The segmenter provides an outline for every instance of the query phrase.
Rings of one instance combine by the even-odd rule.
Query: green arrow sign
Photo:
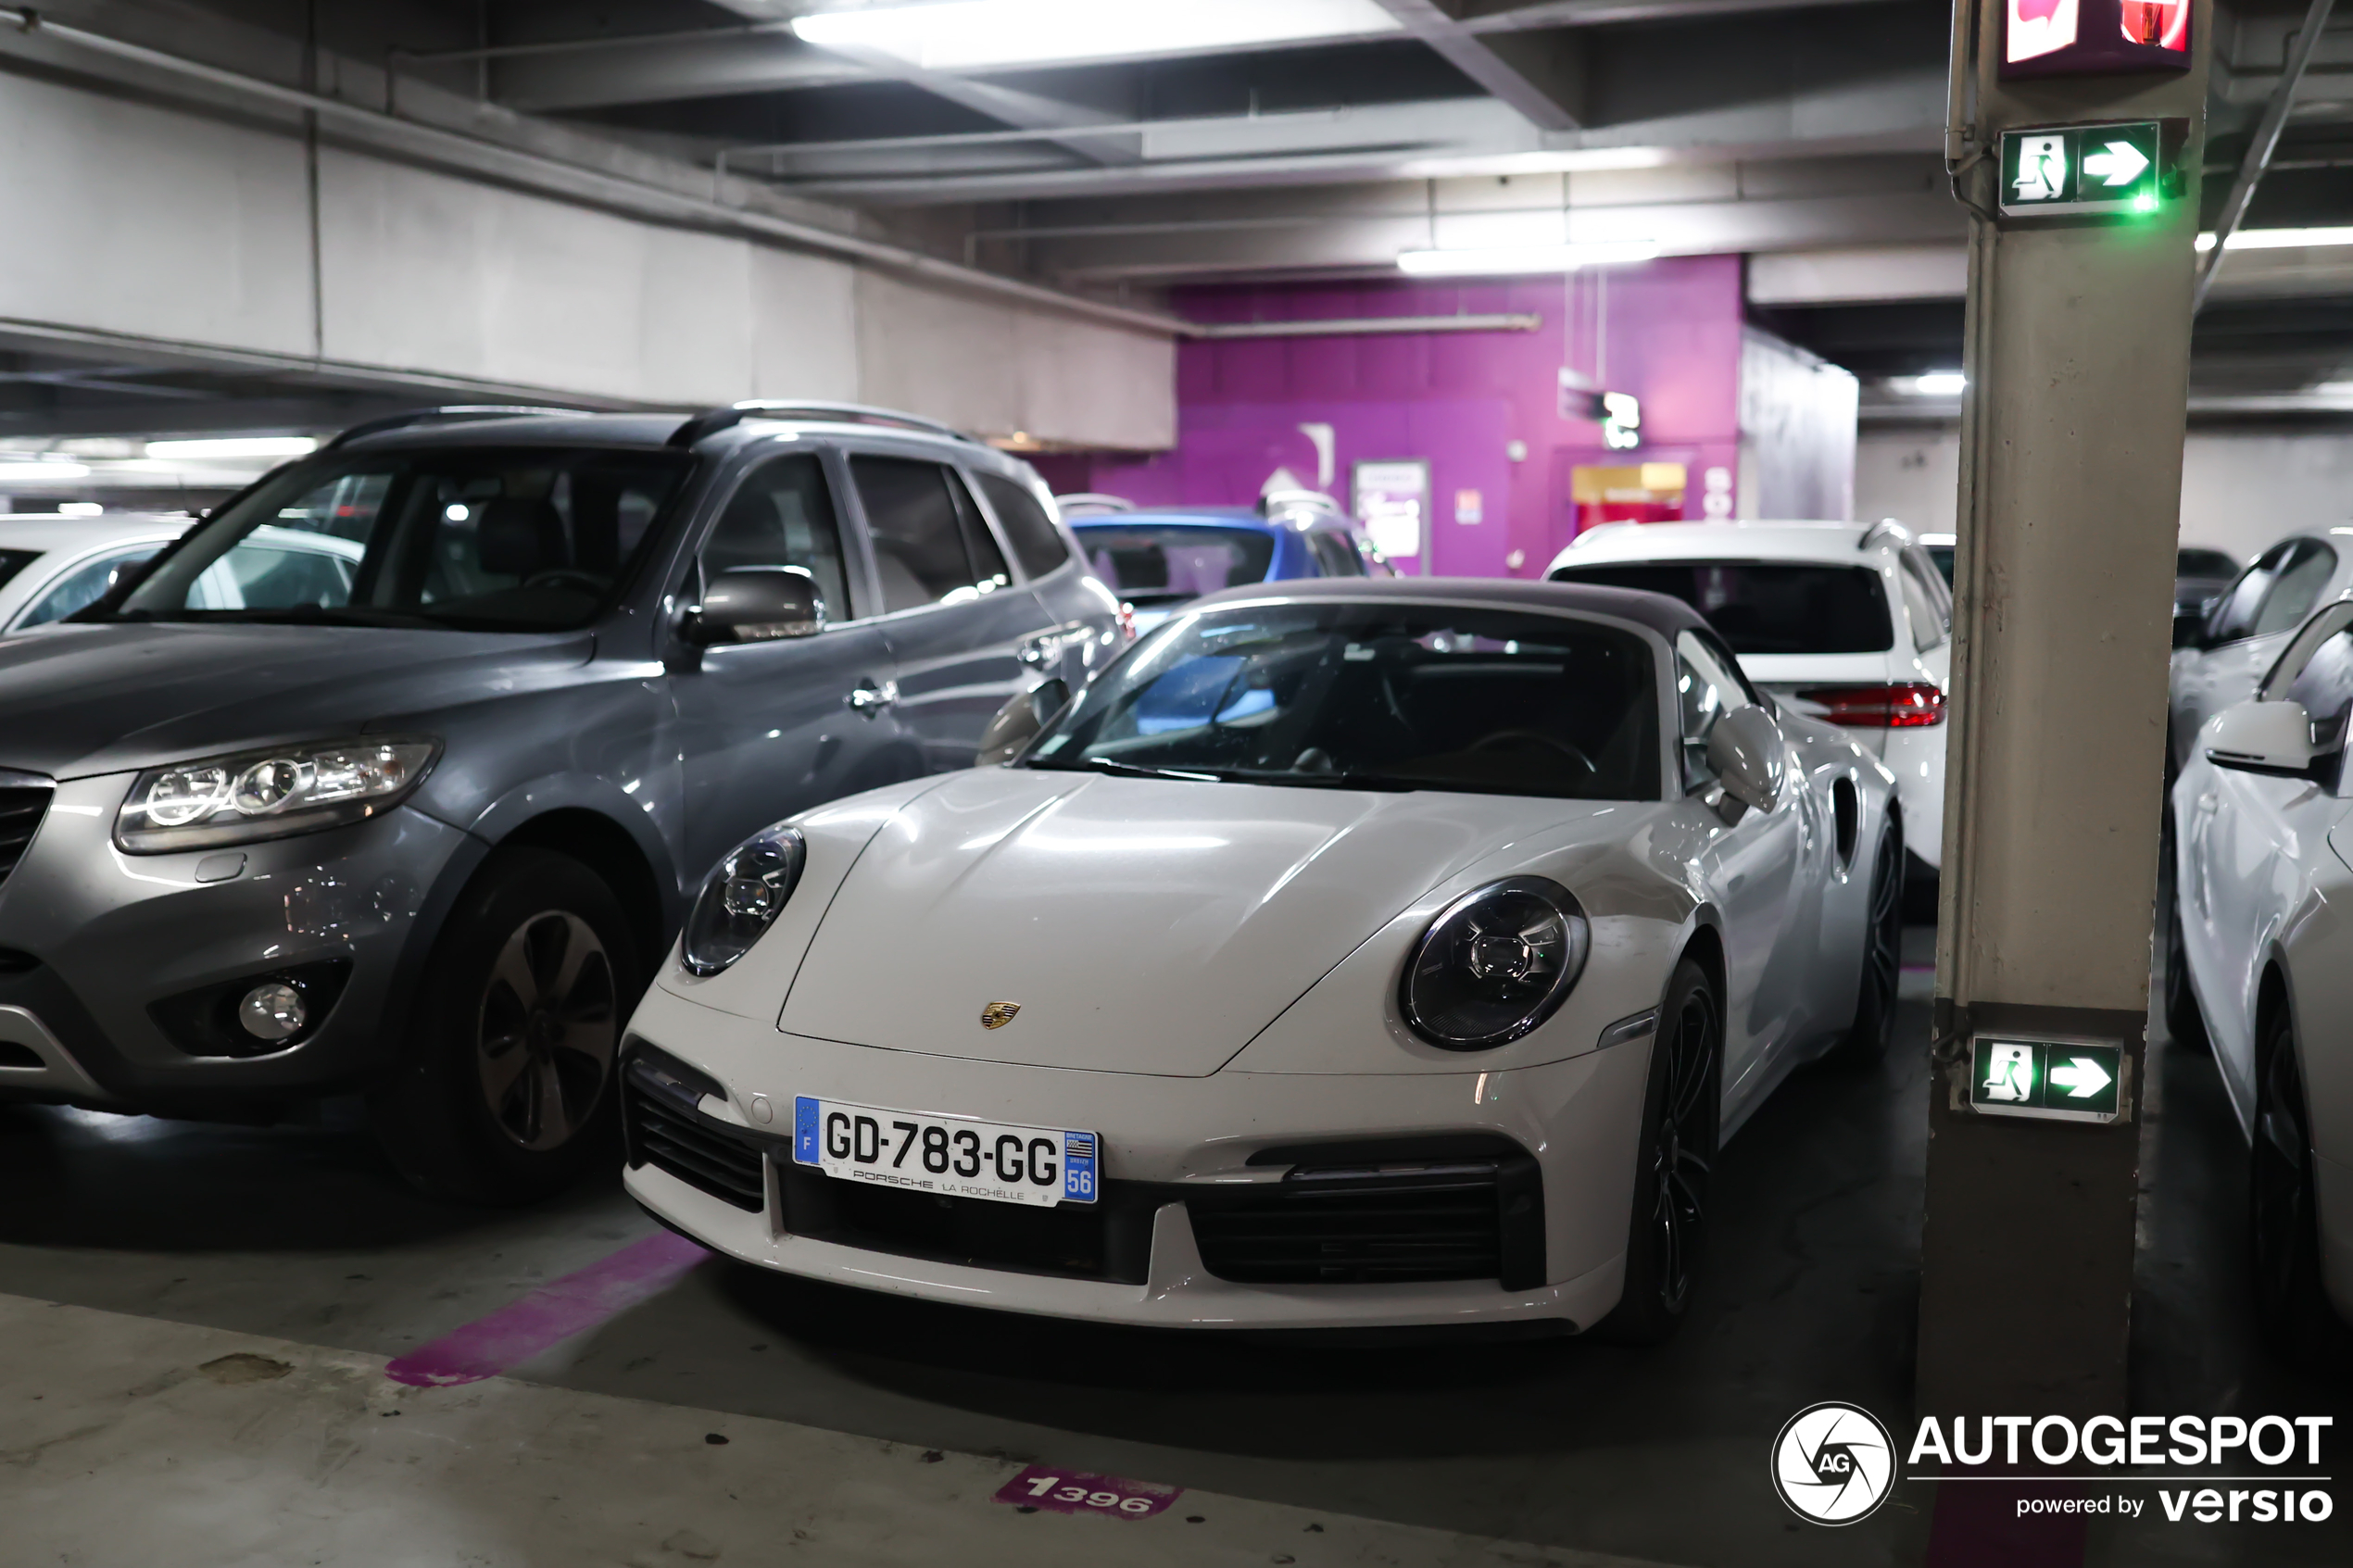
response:
[[[2115,1043],[2024,1040],[1980,1035],[1972,1040],[1969,1100],[1979,1113],[2105,1123],[2119,1120],[2126,1066],[2123,1048]]]
[[[2090,216],[2151,212],[2159,205],[2161,173],[2158,123],[2151,121],[2013,130],[2003,132],[1999,209],[2002,216]]]

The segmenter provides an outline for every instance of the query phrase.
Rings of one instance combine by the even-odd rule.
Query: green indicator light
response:
[[[2154,194],[2145,192],[2134,199],[2133,208],[2135,212],[2145,213],[2157,211],[2159,203]]]

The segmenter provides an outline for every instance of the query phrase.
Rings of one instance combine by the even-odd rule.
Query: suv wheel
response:
[[[436,942],[421,991],[405,1059],[395,1078],[371,1099],[374,1125],[387,1153],[408,1181],[434,1196],[487,1203],[522,1203],[556,1192],[613,1149],[614,1066],[622,1026],[641,985],[635,945],[617,900],[603,882],[575,860],[544,849],[513,848],[495,852],[471,883]]]
[[[2249,1180],[2251,1261],[2258,1323],[2271,1347],[2306,1373],[2329,1373],[2347,1364],[2349,1335],[2334,1315],[2323,1284],[2319,1242],[2317,1194],[2309,1127],[2293,1024],[2284,1003],[2279,1006],[2262,1041]]]

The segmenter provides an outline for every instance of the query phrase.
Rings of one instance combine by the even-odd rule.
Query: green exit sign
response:
[[[2163,184],[2160,124],[2155,120],[2005,131],[2001,137],[2001,178],[1998,205],[2003,217],[2125,215],[2154,212],[2159,206]]]
[[[2025,1040],[1980,1034],[1972,1039],[1969,1097],[1970,1107],[1979,1113],[2104,1123],[2119,1121],[2129,1067],[2123,1047],[2114,1042]]]

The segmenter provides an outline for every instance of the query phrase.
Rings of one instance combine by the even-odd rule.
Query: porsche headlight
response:
[[[1574,897],[1560,884],[1541,877],[1516,877],[1488,884],[1465,895],[1441,912],[1423,935],[1403,972],[1401,999],[1405,1019],[1417,1035],[1441,1049],[1474,1050],[1501,1046],[1531,1033],[1559,1007],[1581,973],[1590,947],[1590,925]]]
[[[720,973],[742,958],[778,918],[797,884],[806,859],[804,837],[794,828],[772,828],[756,835],[727,854],[706,880],[687,921],[682,942],[682,960],[692,973],[705,977]]]
[[[335,827],[380,814],[411,793],[436,759],[441,743],[427,737],[390,737],[294,746],[209,759],[145,771],[138,776],[118,815],[114,842],[127,853],[148,854],[254,842]]]

